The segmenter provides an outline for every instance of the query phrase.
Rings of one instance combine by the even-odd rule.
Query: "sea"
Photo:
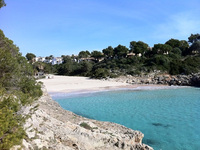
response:
[[[134,130],[138,130],[145,134],[142,142],[152,147],[156,150],[200,150],[200,88],[190,87],[184,87],[182,88],[152,89],[121,89],[109,91],[78,93],[63,94],[59,93],[51,95],[53,99],[59,103],[64,109],[71,111],[79,115],[96,120],[114,122],[125,126]]]

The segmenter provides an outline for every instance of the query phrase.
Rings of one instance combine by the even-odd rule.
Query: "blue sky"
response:
[[[109,46],[115,47],[120,44],[129,47],[129,43],[132,41],[142,41],[146,43],[151,47],[155,44],[159,43],[163,43],[172,38],[183,40],[187,40],[191,33],[200,33],[200,0],[114,0],[34,0],[5,0],[7,6],[0,9],[0,29],[2,29],[7,37],[13,40],[16,45],[20,48],[20,52],[24,55],[29,52],[36,54],[38,56],[47,56],[52,55],[56,56],[77,54],[82,50],[87,50],[91,51],[96,50],[102,51],[101,50]]]

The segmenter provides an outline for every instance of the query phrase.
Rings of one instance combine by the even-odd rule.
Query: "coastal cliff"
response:
[[[47,149],[56,150],[60,149],[67,150],[106,150],[104,149],[113,150],[118,150],[122,149],[129,150],[151,150],[154,149],[142,143],[142,140],[144,136],[140,131],[135,131],[118,124],[108,122],[104,122],[88,119],[77,115],[69,111],[62,109],[59,104],[52,100],[52,99],[47,93],[45,89],[43,89],[44,93],[40,99],[30,106],[24,107],[19,113],[25,116],[29,116],[24,126],[27,134],[27,138],[23,140],[23,145],[21,148],[25,150],[30,149],[34,150],[37,149]],[[13,150],[18,148],[21,146],[15,146]]]

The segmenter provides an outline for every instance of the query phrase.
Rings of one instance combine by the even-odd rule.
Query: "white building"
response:
[[[34,60],[34,62],[44,62],[45,61],[45,57],[42,57],[38,56],[40,57],[35,57]]]
[[[34,62],[40,62],[51,63],[52,65],[61,64],[63,63],[63,58],[61,57],[54,57],[51,59],[46,59],[46,57],[35,57],[34,60]]]
[[[54,65],[58,64],[62,64],[63,62],[63,58],[61,57],[53,57],[51,64]]]

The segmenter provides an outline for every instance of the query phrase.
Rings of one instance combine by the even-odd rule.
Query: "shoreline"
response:
[[[119,83],[115,81],[106,82],[101,80],[93,80],[83,77],[76,77],[56,76],[52,79],[43,79],[38,81],[44,81],[43,96],[31,106],[24,109],[23,114],[31,114],[31,117],[27,121],[24,127],[28,136],[29,140],[23,140],[23,145],[28,149],[32,147],[33,150],[36,145],[37,148],[66,149],[77,149],[90,150],[97,149],[101,150],[106,149],[114,150],[119,149],[133,149],[150,150],[154,149],[147,145],[142,143],[142,141],[144,134],[139,131],[133,130],[122,125],[114,123],[108,122],[104,122],[83,117],[84,116],[77,115],[70,111],[64,109],[55,101],[52,98],[51,92],[63,95],[90,93],[97,92],[119,90],[152,90],[174,88],[181,88],[178,86],[154,85],[132,85],[125,83]],[[38,107],[35,112],[31,112],[36,108],[37,105]],[[88,81],[91,83],[87,87]],[[87,127],[82,126],[87,124]],[[61,85],[60,89],[58,87]],[[53,85],[56,84],[56,87]]]
[[[90,93],[102,92],[106,91],[129,90],[152,90],[163,89],[180,88],[189,87],[187,86],[173,86],[158,84],[132,84],[123,82],[111,81],[94,79],[90,79],[86,77],[80,77],[62,76],[54,76],[54,78],[48,79],[43,79],[37,80],[43,82],[44,86],[46,87],[47,91],[51,96],[60,95],[78,95]]]
[[[82,90],[76,91],[78,90],[67,92],[48,92],[48,93],[53,99],[58,97],[76,97],[92,94],[104,92],[121,91],[135,91],[152,90],[159,90],[172,89],[185,88],[189,88],[189,86],[159,86],[145,85],[141,86],[142,85],[135,87],[128,86],[126,87],[119,87],[107,88],[103,88],[92,90]]]
[[[64,109],[55,101],[49,95],[45,87],[43,87],[43,95],[40,99],[36,101],[31,105],[23,108],[20,113],[25,116],[27,115],[31,116],[25,121],[24,128],[26,130],[27,138],[23,140],[23,148],[20,146],[16,146],[13,150],[20,148],[25,149],[50,149],[55,150],[59,149],[74,150],[95,150],[93,149],[103,150],[107,149],[112,150],[120,150],[124,149],[135,150],[153,150],[153,148],[141,142],[144,136],[144,134],[139,131],[128,128],[122,125],[116,123],[100,121],[87,118],[77,115],[70,111]]]

